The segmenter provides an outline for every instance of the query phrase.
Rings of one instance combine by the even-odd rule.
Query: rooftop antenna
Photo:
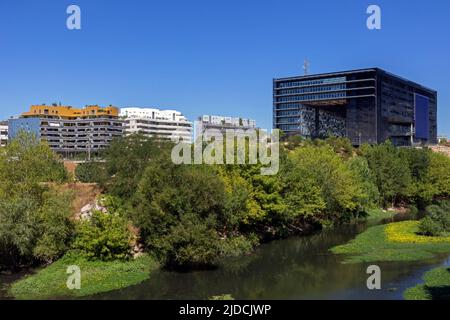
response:
[[[308,75],[309,71],[310,64],[307,58],[306,60],[305,58],[303,67],[304,73],[304,75]]]

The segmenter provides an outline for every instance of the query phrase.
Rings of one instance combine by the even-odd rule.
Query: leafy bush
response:
[[[220,254],[220,245],[218,235],[212,227],[213,222],[210,218],[206,221],[199,221],[198,217],[192,214],[182,215],[179,223],[172,227],[167,235],[166,235],[158,242],[160,251],[164,253],[165,261],[166,266],[174,268],[191,267],[197,267],[208,266],[214,264],[215,260]]]
[[[75,176],[80,182],[87,183],[103,183],[107,180],[107,176],[105,168],[103,163],[95,162],[85,162],[87,163],[82,163],[77,166],[75,170]]]
[[[436,205],[428,206],[427,210],[428,216],[421,220],[419,228],[421,234],[432,236],[441,236],[445,235],[450,232],[450,202],[444,201]]]
[[[428,217],[423,218],[420,222],[419,227],[419,234],[425,235],[428,236],[439,236],[443,232],[443,228],[442,227],[439,223],[428,216]]]
[[[97,260],[109,261],[117,259],[128,259],[131,255],[131,250],[130,245],[133,239],[132,233],[129,229],[127,220],[117,214],[111,213],[104,213],[99,211],[95,211],[90,219],[83,220],[79,222],[76,228],[76,236],[73,244],[73,248],[89,259],[93,260]]]

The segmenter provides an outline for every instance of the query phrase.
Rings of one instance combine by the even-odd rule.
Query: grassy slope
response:
[[[41,270],[35,274],[24,278],[12,284],[9,294],[18,299],[38,299],[82,297],[102,292],[110,291],[137,284],[149,278],[150,272],[159,266],[150,256],[143,256],[135,260],[122,262],[118,261],[109,262],[91,261],[78,257],[64,257],[51,265]],[[66,282],[70,275],[66,273],[67,267],[75,264],[81,268],[81,290],[71,290],[67,289]]]
[[[439,299],[450,300],[450,268],[443,267],[434,269],[426,273],[424,277],[424,284],[420,284],[414,287],[407,289],[403,294],[405,299],[410,300],[428,300]]]
[[[420,260],[432,258],[437,254],[450,252],[450,238],[440,237],[433,238],[416,235],[419,222],[413,221],[402,222],[377,226],[370,228],[348,244],[343,245],[332,248],[331,251],[336,254],[344,254],[348,255],[343,263],[351,263],[381,261],[407,261]]]

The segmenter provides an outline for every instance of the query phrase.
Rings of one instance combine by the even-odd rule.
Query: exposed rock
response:
[[[135,259],[143,255],[144,253],[144,249],[142,244],[138,243],[137,243],[133,246],[132,250],[133,258]]]
[[[91,218],[94,211],[99,211],[104,213],[108,213],[108,212],[107,208],[101,205],[99,200],[97,198],[94,203],[89,203],[82,207],[79,214],[82,220],[89,219]]]

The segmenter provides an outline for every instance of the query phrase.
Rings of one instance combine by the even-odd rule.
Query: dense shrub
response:
[[[214,222],[211,218],[201,222],[196,215],[192,214],[181,215],[179,222],[170,228],[169,232],[159,240],[156,241],[156,246],[163,255],[166,266],[177,268],[182,267],[200,267],[214,264],[216,258],[219,257],[220,249],[220,242],[217,233],[214,229]]]
[[[419,227],[421,234],[431,236],[442,236],[450,233],[450,202],[446,201],[443,201],[438,204],[427,207],[427,216],[421,220]]]
[[[113,213],[105,213],[98,211],[94,211],[92,217],[78,222],[76,229],[76,236],[73,245],[73,249],[79,251],[82,255],[91,260],[98,260],[109,261],[117,259],[128,259],[131,255],[131,250],[130,246],[132,242],[133,238],[132,234],[129,229],[128,222],[125,218]]]
[[[443,230],[441,225],[436,221],[431,218],[431,217],[427,216],[420,221],[419,228],[419,234],[425,235],[428,236],[438,236],[442,234]]]
[[[85,183],[99,183],[101,184],[107,182],[107,176],[105,166],[103,163],[97,162],[85,162],[87,163],[82,163],[77,166],[75,170],[75,176],[78,181]]]

